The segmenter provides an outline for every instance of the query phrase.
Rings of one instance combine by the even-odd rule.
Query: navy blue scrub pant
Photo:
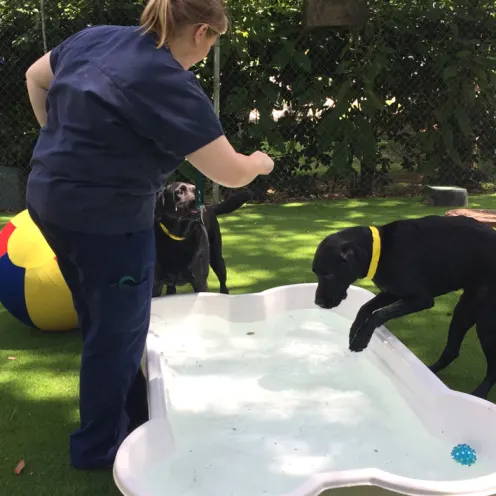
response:
[[[126,436],[137,427],[148,420],[148,411],[146,381],[140,367],[149,325],[155,257],[154,229],[118,235],[87,234],[73,231],[45,222],[28,206],[29,212],[55,254],[62,274],[72,294],[83,341],[83,348],[80,372],[80,427],[70,435],[70,456],[73,467],[81,469],[106,468],[112,466],[118,448]]]

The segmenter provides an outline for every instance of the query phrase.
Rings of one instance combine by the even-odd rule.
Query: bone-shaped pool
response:
[[[331,311],[318,308],[313,304],[316,284],[301,284],[281,287],[257,294],[229,296],[207,293],[158,298],[153,301],[152,316],[144,366],[148,377],[151,421],[130,435],[120,448],[114,468],[115,482],[125,496],[316,496],[348,487],[365,494],[376,488],[407,494],[496,494],[496,408],[492,403],[449,390],[404,346],[383,327],[377,331],[366,351],[356,354],[348,351],[348,330],[359,307],[374,295],[358,287],[349,288],[348,297],[338,308]],[[477,451],[477,462],[469,467],[457,463],[450,457],[453,446],[466,442]]]

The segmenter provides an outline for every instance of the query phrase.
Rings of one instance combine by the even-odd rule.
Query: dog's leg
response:
[[[364,325],[367,320],[371,317],[372,313],[380,308],[393,303],[398,300],[398,297],[388,293],[379,293],[360,308],[352,325],[350,329],[350,335],[355,335],[358,329]]]
[[[486,399],[496,381],[496,337],[494,334],[494,325],[490,326],[487,326],[487,322],[482,322],[480,325],[477,321],[477,333],[486,359],[487,365],[486,374],[484,379],[481,383],[471,394],[478,397]]]
[[[469,292],[465,291],[460,298],[453,312],[453,316],[449,327],[447,343],[442,353],[437,361],[428,368],[434,373],[437,373],[445,368],[453,362],[458,357],[462,343],[467,333],[476,321],[476,315],[472,300],[474,295]]]
[[[161,296],[163,288],[163,283],[160,281],[156,279],[155,278],[153,285],[152,292],[152,296],[153,298]]]
[[[167,285],[166,288],[166,295],[175,295],[177,291],[176,290],[176,286],[174,285]]]
[[[209,236],[210,254],[210,264],[220,283],[220,293],[229,294],[229,291],[226,284],[227,278],[227,274],[225,261],[222,255],[222,239],[220,227],[216,218],[212,226],[212,232]]]
[[[494,304],[496,301],[496,287],[486,292],[483,290],[477,299],[476,331],[484,354],[486,359],[487,366],[485,378],[477,388],[471,393],[475,396],[486,399],[496,380],[496,337],[495,328],[496,320],[494,316]]]
[[[376,328],[390,320],[431,308],[434,306],[434,299],[430,297],[410,297],[412,298],[398,300],[393,303],[375,311],[366,321],[354,334],[350,333],[349,350],[356,352],[362,351],[367,347]]]
[[[211,257],[210,264],[219,281],[220,285],[220,293],[229,294],[229,291],[226,284],[227,276],[226,265],[223,257],[221,251],[211,246]]]

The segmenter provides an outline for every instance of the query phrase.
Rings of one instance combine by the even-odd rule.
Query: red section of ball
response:
[[[4,256],[7,252],[8,239],[9,239],[12,233],[16,228],[12,222],[8,222],[0,233],[0,257]]]

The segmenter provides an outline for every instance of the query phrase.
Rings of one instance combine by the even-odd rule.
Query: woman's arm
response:
[[[46,123],[47,118],[46,109],[46,95],[51,82],[54,76],[51,68],[50,59],[50,51],[29,67],[26,73],[26,81],[29,98],[35,115],[41,127],[43,127]]]
[[[213,181],[223,186],[230,188],[240,188],[250,183],[259,175],[266,175],[272,172],[274,165],[273,160],[263,152],[257,151],[251,155],[247,156],[236,152],[225,136],[221,136],[203,147],[187,156],[187,160],[204,175]]]

